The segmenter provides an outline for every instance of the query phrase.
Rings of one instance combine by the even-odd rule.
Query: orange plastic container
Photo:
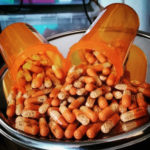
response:
[[[97,50],[104,54],[114,66],[116,71],[116,82],[118,81],[123,74],[123,66],[126,59],[126,57],[128,53],[129,47],[133,40],[136,35],[139,25],[139,20],[137,15],[135,11],[130,7],[124,4],[112,4],[105,8],[100,14],[94,22],[89,29],[81,39],[80,41],[71,47],[67,57],[67,63],[68,67],[67,68],[69,69],[71,65],[75,65],[84,64],[85,62],[84,55],[84,51],[88,49],[95,50]]]
[[[44,42],[47,41],[40,35],[30,26],[24,23],[14,23],[5,28],[0,35],[0,45],[1,53],[5,61],[12,76],[14,81],[16,80],[16,76],[19,68],[24,62],[24,60],[34,54],[36,54],[40,52],[44,52],[49,51],[47,52],[53,64],[57,65],[58,67],[62,67],[63,69],[64,62],[65,62],[63,57],[59,52],[56,47],[50,44]]]

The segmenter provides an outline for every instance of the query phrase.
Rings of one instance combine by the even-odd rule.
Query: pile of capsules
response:
[[[138,119],[148,115],[147,107],[148,105],[146,99],[150,97],[150,84],[145,83],[141,83],[138,81],[134,81],[130,82],[124,79],[121,83],[115,84],[116,75],[114,67],[107,59],[107,58],[98,51],[90,50],[86,50],[84,56],[87,63],[76,66],[72,66],[67,73],[66,77],[61,69],[52,64],[50,58],[45,54],[38,54],[34,55],[30,58],[26,59],[24,63],[18,71],[17,80],[25,90],[21,90],[13,87],[7,98],[8,105],[6,113],[8,117],[15,117],[15,128],[31,135],[37,135],[43,137],[48,137],[59,139],[71,139],[73,138],[79,140],[85,137],[92,139],[95,138],[99,134],[105,134],[110,132],[120,121],[124,123],[122,127],[124,131],[128,131],[146,122],[145,119],[138,121]],[[134,122],[130,123],[133,119]]]

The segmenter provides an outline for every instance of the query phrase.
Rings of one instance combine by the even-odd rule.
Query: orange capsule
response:
[[[65,137],[68,139],[69,139],[73,138],[74,132],[75,131],[77,127],[77,123],[71,123],[73,124],[69,124],[66,129],[64,133]]]
[[[75,79],[76,79],[73,73],[72,74],[67,76],[65,81],[66,81],[67,84],[72,84]]]
[[[82,69],[84,68],[79,68],[73,71],[74,72],[68,73],[68,74],[66,78],[66,82],[70,84],[74,81],[80,77],[84,70]]]
[[[77,89],[76,92],[77,95],[80,96],[86,95],[87,92],[85,88],[79,88],[81,89]]]
[[[25,99],[29,98],[30,97],[28,93],[29,92],[25,92],[22,97]]]
[[[89,52],[85,52],[85,57],[86,59],[89,64],[93,64],[96,60],[96,59],[93,54],[92,54]]]
[[[64,131],[63,130],[55,121],[51,120],[50,119],[49,126],[49,127],[51,131],[57,140],[58,139],[62,139],[64,135]]]
[[[11,104],[7,106],[7,108],[6,113],[8,117],[13,117],[15,114],[16,105],[15,104]]]
[[[96,112],[93,111],[89,108],[85,106],[81,106],[80,109],[91,121],[92,122],[96,122],[98,120],[98,116]]]
[[[112,100],[113,98],[113,94],[111,92],[107,92],[106,94],[105,92],[105,96],[106,100]]]
[[[40,104],[44,102],[45,100],[46,102],[47,96],[45,95],[41,95],[43,96],[33,97],[27,98],[24,102],[25,105],[32,104],[30,103],[35,104]]]
[[[102,64],[103,66],[103,68],[109,68],[113,65],[111,63],[107,61],[108,62],[106,62]]]
[[[53,72],[51,68],[47,67],[45,71],[45,73],[51,80],[55,86],[62,84],[61,83],[61,82],[53,73]]]
[[[116,100],[117,98],[117,100],[122,98],[122,94],[123,95],[121,91],[113,91],[113,95]]]
[[[86,101],[85,106],[88,106],[86,107],[92,108],[93,107],[96,100],[97,99],[94,99],[89,96],[88,97]]]
[[[49,94],[51,91],[51,89],[41,89],[43,90],[38,90],[31,94],[31,97],[36,97]],[[33,89],[32,88],[32,90],[33,90]]]
[[[8,117],[13,117],[15,114],[16,105],[15,102],[16,104],[15,99],[16,94],[12,91],[11,91],[8,96],[7,99],[8,105],[7,103],[7,108],[6,113]]]
[[[132,95],[131,97],[132,101],[131,105],[127,108],[130,110],[134,109],[138,107],[137,103],[137,99],[136,95]]]
[[[39,108],[38,110],[40,114],[42,114],[46,113],[46,112],[50,106],[51,104],[52,99],[47,99]]]
[[[115,82],[116,78],[116,76],[114,72],[111,72],[108,77],[106,81],[106,84],[109,86],[113,86]]]
[[[102,85],[102,87],[101,87],[104,93],[106,93],[111,92],[112,88],[111,87],[106,85]]]
[[[99,121],[98,123],[94,123],[90,126],[86,132],[87,137],[91,139],[95,138],[97,134],[98,134],[101,129],[101,124]]]
[[[32,88],[37,88],[41,87],[42,83],[43,85],[44,77],[44,73],[38,73],[35,78],[33,78],[31,85]]]
[[[25,110],[22,111],[22,115],[23,117],[32,118],[39,118],[40,115],[38,111],[34,110],[23,109]]]
[[[56,66],[54,65],[52,65],[52,69],[55,75],[58,79],[63,79],[64,76],[62,70]]]
[[[93,77],[87,76],[82,76],[82,78],[81,78],[83,82],[87,83],[85,84],[91,83],[95,83],[95,79]]]
[[[139,85],[139,86],[143,88],[147,88],[146,89],[150,88],[150,83],[147,83],[145,82]]]
[[[41,56],[39,54],[35,54],[31,56],[30,59],[36,61],[37,61],[41,60]]]
[[[102,74],[106,76],[110,74],[111,72],[110,68],[106,67],[108,68],[103,68],[102,73]]]
[[[49,115],[55,122],[56,120],[56,124],[57,123],[63,127],[67,127],[68,125],[68,124],[65,120],[63,116],[56,110],[51,110],[50,112],[49,110]]]
[[[32,90],[33,90],[30,83],[26,83],[25,88],[26,92]],[[35,91],[35,90],[34,89],[34,91]]]
[[[85,99],[84,97],[80,97],[78,98],[71,103],[68,107],[69,109],[73,109],[78,108],[84,103]]]
[[[130,82],[132,85],[137,87],[143,84],[141,81],[135,80],[131,80]]]
[[[62,88],[61,90],[64,88],[65,91],[69,91],[70,89],[73,85],[71,84],[65,83],[65,84]],[[74,87],[75,87],[75,86],[74,85]]]
[[[73,65],[69,68],[67,76],[68,75],[69,75],[76,71],[76,67],[77,66]]]
[[[138,108],[128,111],[122,114],[121,113],[120,119],[121,117],[121,121],[125,122],[140,118],[146,116],[148,113],[146,108],[142,107],[138,107]]]
[[[22,122],[26,122],[26,123],[38,125],[38,122],[36,120],[23,117],[19,116],[18,116],[15,121],[15,122],[19,122],[17,123]]]
[[[51,105],[55,107],[59,106],[60,104],[60,100],[57,98],[53,98],[51,102]]]
[[[100,96],[98,100],[98,104],[101,109],[103,109],[107,107],[108,105],[108,103],[106,99],[102,96]]]
[[[106,58],[104,55],[97,51],[94,51],[93,53],[100,63],[102,63],[106,62],[107,59]]]
[[[94,90],[96,87],[93,83],[87,83],[85,86],[85,90],[90,92]]]
[[[45,118],[40,118],[39,121],[39,123],[40,135],[44,137],[48,135],[49,133],[49,128],[47,122]]]
[[[131,85],[130,82],[130,80],[124,77],[121,79],[121,82],[127,85]],[[126,76],[126,75],[125,74],[125,76]],[[128,76],[128,75],[127,74],[127,76]]]
[[[101,131],[104,133],[109,133],[113,127],[115,127],[118,122],[119,122],[120,118],[118,114],[119,113],[117,113],[113,114],[110,118],[109,117],[107,121],[103,123],[101,127]]]
[[[101,72],[104,67],[102,64],[95,64],[97,65],[92,65],[88,68],[90,68],[97,72]]]
[[[120,105],[116,102],[112,102],[114,103],[110,103],[112,104],[108,106],[101,111],[100,111],[99,115],[99,119],[102,121],[105,121],[110,117],[116,112],[118,112],[119,106]]]
[[[74,97],[69,96],[67,99],[67,102],[70,103],[71,103],[76,100]]]
[[[22,69],[18,69],[20,70],[18,71],[16,79],[17,79],[17,83],[22,87],[24,87],[26,84],[26,80],[24,76],[24,73]]]
[[[143,88],[139,87],[138,90],[139,92],[144,93],[142,94],[148,97],[150,97],[150,88]]]
[[[76,80],[75,82],[74,80],[73,86],[76,88],[83,88],[84,84],[84,83],[78,80]]]
[[[119,111],[121,114],[127,112],[127,107],[126,107],[121,104],[119,104]]]
[[[77,89],[75,87],[71,87],[69,91],[70,95],[76,95]]]
[[[95,70],[91,68],[88,68],[86,71],[88,76],[94,77],[98,75],[97,74]]]
[[[60,89],[58,88],[54,88],[51,92],[49,96],[50,98],[54,98],[58,96],[58,94],[60,91]]]
[[[24,109],[27,110],[34,110],[38,111],[38,110],[40,106],[41,105],[38,105],[30,103],[26,105],[25,105]]]
[[[76,120],[77,120],[83,125],[88,125],[90,121],[88,117],[80,110],[78,109],[74,109],[73,112],[75,114]]]
[[[19,130],[23,131],[28,134],[33,135],[37,135],[39,131],[39,129],[38,125],[34,124],[30,123],[32,122],[18,121],[20,122],[15,122],[15,128]]]
[[[125,90],[129,90],[134,93],[137,93],[137,88],[129,84],[116,84],[115,87],[115,89],[124,91]]]
[[[137,93],[137,102],[139,107],[147,107],[148,104],[147,103],[144,98],[143,94],[141,93]]]
[[[35,61],[30,59],[29,61],[29,59],[25,62],[30,63],[31,63],[36,66],[41,67],[41,65],[40,61]],[[35,69],[35,71],[36,71],[36,70]]]
[[[38,73],[32,73],[32,79],[36,78],[37,74]]]
[[[131,131],[131,130],[141,126],[147,122],[149,121],[149,117],[145,117],[143,118],[138,119],[131,121],[127,122],[122,124],[122,130],[125,132]]]
[[[21,115],[22,112],[24,107],[24,99],[22,95],[22,92],[18,92],[17,96],[16,97],[16,115]]]
[[[22,67],[24,69],[30,70],[30,71],[35,73],[39,73],[43,71],[43,68],[35,65],[32,65],[34,64],[30,62],[26,62]]]
[[[51,66],[52,65],[52,61],[44,54],[40,55],[41,59],[40,60],[40,64],[43,66]]]
[[[52,110],[55,110],[59,112],[59,107],[49,107],[47,111],[47,112],[48,117],[50,113]]]
[[[101,110],[99,106],[98,105],[94,105],[93,109],[94,113],[95,111],[98,115]]]
[[[16,115],[21,115],[22,112],[24,107],[23,103],[19,103],[21,104],[17,104],[16,107]]]
[[[96,76],[94,78],[96,83],[98,87],[101,87],[102,85],[102,81],[98,78],[100,77]]]
[[[68,123],[73,123],[75,120],[76,119],[74,114],[65,106],[62,106],[62,104],[59,108],[60,111],[63,116]]]
[[[67,100],[63,100],[60,104],[60,106],[66,106],[68,104]]]
[[[137,80],[132,80],[131,83],[133,86],[144,88],[150,88],[150,84],[145,82],[141,82]]]
[[[122,100],[122,105],[126,107],[129,107],[131,104],[131,92],[129,90],[125,90],[123,93]]]
[[[97,98],[103,94],[103,92],[101,88],[98,88],[93,91],[91,91],[90,96],[92,98]]]
[[[78,140],[82,139],[82,137],[86,134],[86,130],[87,131],[89,126],[88,125],[84,126],[85,125],[81,125],[75,130],[74,134],[74,138]]]
[[[29,71],[25,69],[24,72],[24,76],[26,81],[28,82],[32,81],[32,77]]]
[[[44,90],[45,88],[44,84],[42,82],[42,84],[39,88],[40,90]]]
[[[46,76],[44,79],[44,86],[47,88],[51,88],[52,86],[52,82],[50,78],[51,77]]]
[[[129,90],[134,93],[137,93],[138,91],[138,89],[130,84],[127,85],[127,90]]]
[[[100,75],[99,78],[101,81],[105,82],[107,78],[106,76],[102,75]]]

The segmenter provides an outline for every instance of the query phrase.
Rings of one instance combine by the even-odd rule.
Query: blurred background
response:
[[[25,22],[31,24],[38,32],[46,37],[47,37],[54,34],[63,32],[67,31],[76,30],[87,29],[92,21],[93,21],[101,10],[108,5],[112,3],[124,3],[132,7],[138,13],[140,20],[140,26],[139,30],[146,31],[146,32],[150,31],[150,1],[148,0],[0,0],[0,29],[2,30],[7,26],[12,23],[17,22]]]
[[[139,17],[140,21],[140,25],[139,30],[150,33],[150,0],[0,0],[0,33],[7,25],[17,22],[23,22],[28,23],[33,26],[36,30],[46,38],[47,38],[55,34],[75,30],[83,30],[87,29],[97,16],[102,9],[108,5],[114,3],[123,3],[128,5],[132,7],[137,13]],[[25,149],[17,145],[6,139],[0,135],[0,150],[14,149]],[[141,144],[137,144],[136,147],[125,148],[130,149],[136,148],[139,146],[150,146],[150,142],[148,141]],[[4,62],[0,55],[0,66],[2,66]]]

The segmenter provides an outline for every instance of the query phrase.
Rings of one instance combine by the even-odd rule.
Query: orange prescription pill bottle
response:
[[[116,82],[118,81],[123,74],[123,66],[126,59],[126,57],[128,53],[129,47],[133,40],[136,35],[139,25],[139,20],[137,15],[135,11],[130,7],[124,4],[120,4],[116,3],[118,4],[112,4],[108,6],[103,10],[92,24],[85,34],[80,40],[80,41],[71,47],[67,57],[68,69],[69,69],[71,65],[78,65],[82,63],[84,64],[85,62],[84,55],[84,51],[88,49],[92,50],[96,50],[99,51],[107,57],[109,61],[113,64],[116,72]]]
[[[57,49],[56,47],[46,42],[46,40],[31,26],[27,24],[23,23],[15,23],[8,26],[4,29],[0,35],[0,45],[1,53],[7,65],[11,75],[14,81],[16,80],[16,77],[19,67],[24,63],[25,59],[35,54],[42,52],[47,52],[48,57],[49,57],[54,65],[57,65],[57,67],[63,67],[64,62],[64,58],[63,57]]]

